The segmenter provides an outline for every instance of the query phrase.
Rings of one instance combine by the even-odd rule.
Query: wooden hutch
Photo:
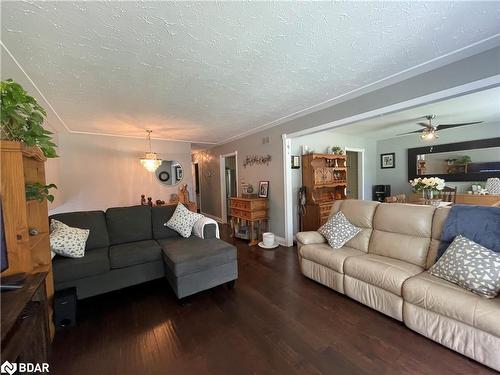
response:
[[[49,225],[47,201],[26,200],[25,189],[25,184],[38,182],[45,185],[45,157],[38,147],[27,147],[23,143],[11,141],[0,141],[1,159],[1,192],[5,233],[9,267],[1,276],[6,276],[18,273],[34,274],[43,273],[47,298],[47,317],[51,338],[54,334],[52,302],[54,292],[49,235]],[[30,235],[30,229],[36,229],[38,234]],[[27,281],[32,279],[29,275]],[[6,312],[2,310],[2,315]]]
[[[302,155],[302,184],[306,189],[306,205],[304,214],[301,221],[301,231],[316,230],[327,221],[332,207],[335,200],[339,200],[346,199],[347,175],[346,155],[324,154],[314,154]]]

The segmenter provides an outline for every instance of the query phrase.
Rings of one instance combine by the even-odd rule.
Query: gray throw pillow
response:
[[[341,248],[344,244],[357,235],[361,230],[361,229],[355,226],[349,222],[343,213],[340,210],[336,215],[331,216],[325,224],[318,229],[318,232],[324,236],[331,247],[335,249]]]
[[[435,276],[456,284],[479,295],[489,298],[495,298],[500,291],[500,254],[486,248],[458,234],[439,260],[429,269],[429,273]]]

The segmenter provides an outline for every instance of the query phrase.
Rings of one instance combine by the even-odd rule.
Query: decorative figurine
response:
[[[152,199],[153,198],[149,197],[147,199],[147,204],[152,207],[153,205]]]
[[[141,196],[141,205],[145,205],[147,204],[146,201],[145,196],[143,193]]]

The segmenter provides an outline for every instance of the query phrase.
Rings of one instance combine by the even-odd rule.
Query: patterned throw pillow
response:
[[[479,295],[489,298],[494,298],[500,291],[500,254],[486,248],[458,234],[439,260],[429,269],[429,273],[435,276],[456,284]]]
[[[328,242],[330,246],[334,249],[340,248],[347,242],[359,233],[362,230],[349,222],[343,213],[340,210],[338,213],[328,219],[326,223],[318,229],[318,232],[324,236]]]
[[[50,234],[50,245],[53,252],[62,256],[73,258],[82,258],[85,254],[85,250],[86,242],[88,238],[90,230],[70,227],[59,221],[52,219],[50,226],[51,233]]]
[[[190,236],[195,222],[204,216],[203,215],[189,211],[183,204],[179,203],[176,208],[175,212],[170,219],[165,225],[172,229],[176,231],[182,236],[186,238]]]

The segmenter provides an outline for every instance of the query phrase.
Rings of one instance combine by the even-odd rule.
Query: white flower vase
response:
[[[431,189],[424,189],[423,192],[423,198],[426,200],[432,200],[433,198],[433,190]]]

